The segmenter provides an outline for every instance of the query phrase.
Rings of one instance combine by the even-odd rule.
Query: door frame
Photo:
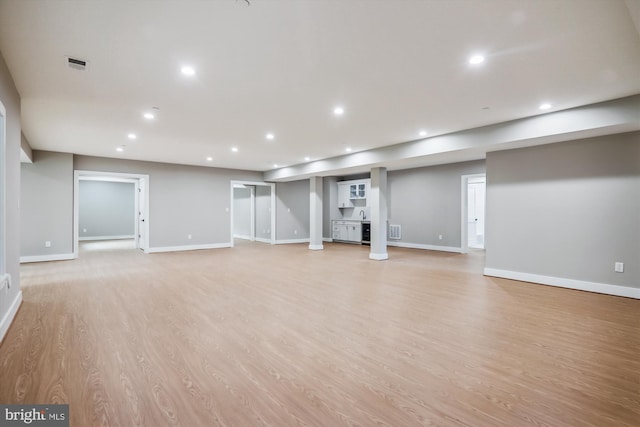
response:
[[[6,229],[6,189],[7,164],[6,151],[6,128],[7,124],[6,115],[6,109],[0,100],[0,278],[7,272],[6,253],[7,246],[6,243],[7,238]]]
[[[482,173],[465,175],[461,175],[461,245],[460,243],[461,253],[468,253],[469,249],[468,244],[468,186],[470,179],[479,178],[485,178],[485,185],[486,183],[486,173]],[[486,201],[485,203],[485,224],[486,222]],[[485,230],[485,236],[486,234],[486,228]]]
[[[256,186],[270,187],[271,190],[270,195],[270,203],[271,213],[270,217],[271,223],[271,237],[268,242],[271,244],[275,244],[276,228],[276,206],[275,183],[270,183],[255,181],[231,180],[230,183],[230,206],[229,210],[230,214],[230,247],[234,247],[234,186],[237,185]],[[253,237],[255,240],[255,204],[252,199],[252,223]],[[252,194],[255,196],[255,189]]]
[[[136,246],[145,253],[149,253],[150,230],[149,223],[150,212],[149,209],[149,190],[150,184],[149,175],[143,174],[121,173],[97,171],[74,170],[74,191],[73,195],[74,205],[74,236],[73,240],[74,258],[78,258],[79,240],[79,184],[81,180],[85,180],[115,182],[127,182],[135,184],[136,205],[134,214],[135,216],[135,234]],[[139,229],[139,220],[138,216],[140,204],[143,206],[144,218],[143,230]],[[140,245],[139,236],[140,230],[144,236],[143,243],[144,244]],[[140,181],[144,179],[144,191],[141,191]]]

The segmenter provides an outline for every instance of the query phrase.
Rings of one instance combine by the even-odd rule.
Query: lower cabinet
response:
[[[332,227],[333,227],[332,236],[333,240],[357,243],[361,243],[362,232],[361,223],[358,221],[338,220],[334,220]]]

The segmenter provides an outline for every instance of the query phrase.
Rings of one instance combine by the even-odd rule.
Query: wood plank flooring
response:
[[[85,245],[79,260],[22,265],[23,304],[0,348],[0,403],[69,403],[71,426],[505,426],[640,426],[640,301],[481,276],[483,257],[481,252],[465,255],[391,248],[389,261],[368,261],[368,247],[326,243],[324,251],[308,251],[305,245],[272,245],[239,242],[236,248],[146,255],[130,250],[96,251]]]

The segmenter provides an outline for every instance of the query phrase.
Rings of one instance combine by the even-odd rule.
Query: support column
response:
[[[310,177],[310,239],[309,250],[323,250],[323,177]]]
[[[382,167],[371,169],[371,185],[369,195],[371,214],[371,225],[370,248],[369,258],[375,260],[388,260],[387,245],[387,169]]]

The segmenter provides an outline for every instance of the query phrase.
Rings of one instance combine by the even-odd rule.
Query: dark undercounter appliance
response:
[[[361,226],[362,234],[362,239],[361,241],[363,245],[370,245],[370,222],[362,222],[362,228]]]

